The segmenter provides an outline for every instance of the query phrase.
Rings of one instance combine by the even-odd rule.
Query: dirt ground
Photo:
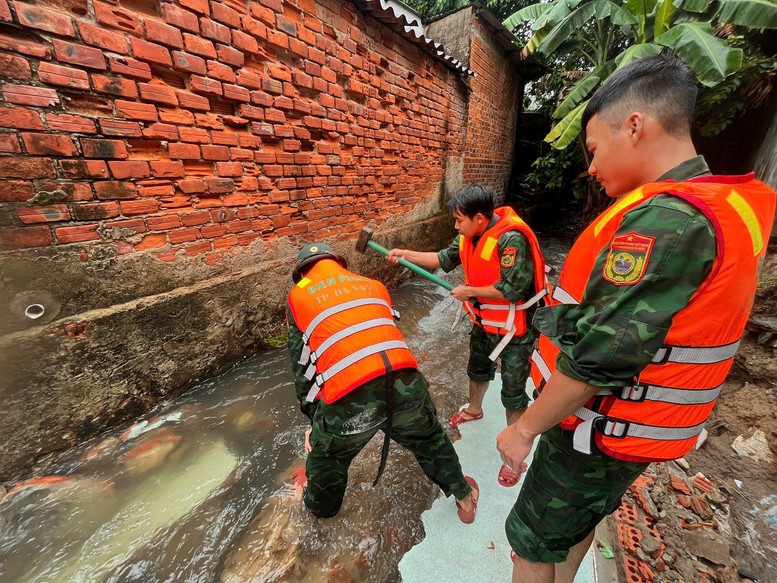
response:
[[[750,581],[777,583],[777,420],[777,329],[770,333],[771,326],[777,326],[777,244],[769,248],[749,328],[744,337],[730,375],[707,424],[709,435],[701,447],[677,462],[652,465],[648,473],[624,496],[624,504],[614,516],[613,525],[623,552],[623,581],[669,581],[735,583]]]

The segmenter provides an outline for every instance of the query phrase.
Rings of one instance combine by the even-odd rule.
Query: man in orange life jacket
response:
[[[417,364],[394,321],[396,314],[387,290],[381,283],[348,271],[345,260],[324,243],[312,243],[301,249],[292,278],[295,283],[288,297],[289,346],[297,396],[303,413],[311,420],[308,441],[309,453],[306,464],[307,484],[303,500],[307,508],[318,517],[329,518],[339,513],[346,487],[350,462],[380,429],[385,433],[384,446],[376,484],[385,465],[390,438],[411,451],[428,477],[442,489],[446,496],[454,495],[460,519],[467,524],[474,520],[478,493],[476,481],[463,475],[457,454],[439,422],[426,379],[417,369]]]
[[[616,201],[584,231],[568,255],[552,297],[560,304],[538,309],[533,324],[540,333],[538,351],[532,355],[534,380],[543,391],[518,422],[498,435],[497,446],[505,463],[522,471],[534,439],[542,435],[517,501],[506,521],[507,538],[515,552],[513,582],[571,582],[591,541],[596,524],[619,506],[622,494],[650,462],[679,458],[694,447],[728,371],[749,314],[775,211],[775,193],[751,176],[713,176],[691,141],[690,128],[697,87],[694,75],[684,62],[669,53],[637,60],[618,71],[592,97],[583,116],[587,148],[592,156],[589,171]]]
[[[529,373],[529,357],[534,338],[529,325],[535,306],[546,294],[544,261],[535,235],[524,221],[509,207],[494,208],[494,193],[488,186],[469,184],[458,191],[448,204],[455,220],[455,227],[459,234],[447,248],[438,252],[419,252],[402,249],[391,249],[388,260],[396,263],[400,257],[429,269],[442,268],[447,272],[462,264],[466,283],[456,287],[450,294],[462,302],[473,324],[470,336],[470,354],[467,371],[469,379],[469,403],[450,418],[449,425],[453,427],[483,418],[482,403],[489,383],[495,376],[497,356],[501,358],[502,402],[505,408],[508,425],[515,422],[527,407],[529,399],[525,389]],[[509,487],[517,483],[519,475],[504,464],[499,471],[498,480],[501,485]]]

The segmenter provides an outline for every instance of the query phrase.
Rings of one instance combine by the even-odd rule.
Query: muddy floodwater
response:
[[[393,443],[386,472],[376,488],[370,488],[377,469],[382,433],[357,457],[351,469],[349,487],[340,516],[329,521],[316,520],[303,511],[294,482],[295,469],[303,465],[303,434],[308,425],[298,408],[286,349],[280,349],[253,356],[219,377],[202,382],[186,394],[113,433],[100,436],[40,465],[34,475],[8,487],[0,503],[0,581],[9,582],[289,581],[400,581],[397,565],[403,554],[424,537],[420,515],[439,493],[423,475],[412,456]],[[399,324],[430,382],[440,417],[445,418],[466,400],[467,321],[450,330],[456,311],[447,291],[416,277],[391,293],[402,316]],[[548,262],[558,268],[567,245],[550,239],[546,242]],[[453,283],[461,282],[460,271],[444,276]]]

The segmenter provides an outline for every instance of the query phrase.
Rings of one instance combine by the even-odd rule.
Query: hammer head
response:
[[[363,227],[360,233],[356,243],[356,250],[361,253],[363,253],[366,251],[368,242],[370,241],[373,234],[373,230],[368,227]]]

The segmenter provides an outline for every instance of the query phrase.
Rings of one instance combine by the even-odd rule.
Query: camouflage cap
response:
[[[347,263],[345,259],[334,251],[329,245],[322,243],[315,242],[305,245],[298,254],[295,268],[292,274],[292,278],[295,283],[302,279],[302,269],[305,267],[325,258],[330,258],[340,263],[343,267],[347,267]]]

